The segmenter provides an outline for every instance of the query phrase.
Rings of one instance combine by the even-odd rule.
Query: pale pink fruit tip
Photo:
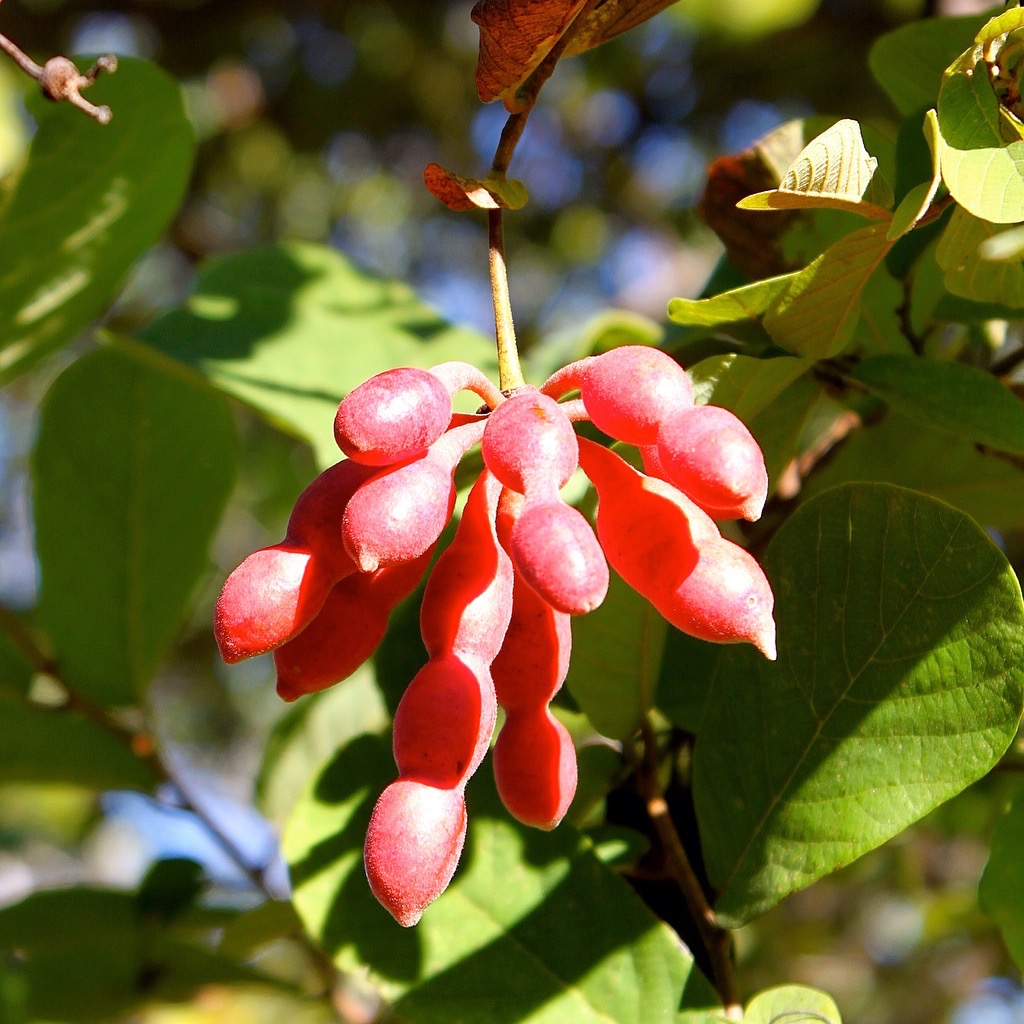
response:
[[[757,648],[769,661],[777,661],[776,630],[774,620],[769,619],[768,623],[759,631],[757,636],[752,641]]]

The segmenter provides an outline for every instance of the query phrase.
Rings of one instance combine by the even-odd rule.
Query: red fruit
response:
[[[479,765],[486,751],[495,725],[496,707],[493,683],[485,666],[451,656],[430,660],[417,674],[403,696],[394,718],[393,745],[396,764],[402,776],[412,776],[437,786],[452,788],[463,784]]]
[[[430,562],[430,551],[418,559],[371,573],[355,573],[335,585],[317,615],[300,634],[274,651],[274,660],[277,673],[277,692],[282,699],[292,701],[303,695],[319,691],[346,678],[370,657],[384,638],[390,611],[414,590]]]
[[[660,423],[673,414],[694,404],[692,386],[686,372],[665,352],[648,346],[624,346],[570,364],[553,375],[542,388],[543,393],[556,398],[578,388],[591,421],[604,433],[631,444],[644,445],[656,443]]]
[[[598,492],[597,529],[603,550],[613,568],[631,587],[650,599],[674,589],[695,567],[698,555],[694,533],[696,516],[696,529],[718,536],[718,529],[698,509],[671,485],[638,472],[612,451],[586,439],[581,439],[581,465]]]
[[[364,848],[364,862],[367,878],[375,897],[404,928],[415,925],[428,905],[444,891],[454,874],[465,839],[467,822],[463,790],[438,788],[414,779],[399,779],[388,786],[378,799],[371,816]]]
[[[483,423],[470,423],[450,430],[432,444],[426,453],[378,471],[360,487],[348,504],[342,523],[342,535],[345,549],[363,572],[417,558],[434,544],[450,518],[455,502],[454,472],[465,451],[480,440]]]
[[[608,592],[608,567],[598,541],[585,517],[576,509],[560,501],[527,503],[517,520],[510,539],[510,551],[516,571],[547,601],[557,610],[571,614],[584,614],[599,606]]]
[[[352,390],[340,404],[336,415],[334,428],[336,442],[343,452],[354,460],[372,466],[389,465],[423,453],[448,427],[452,411],[451,396],[442,381],[428,371],[412,368],[396,368],[378,374]]]
[[[300,495],[293,510],[284,541],[250,554],[226,580],[216,605],[214,631],[224,661],[231,663],[270,651],[297,636],[321,609],[333,585],[354,571],[355,565],[340,543],[341,518],[353,494],[372,471],[346,459],[320,474]]]
[[[664,617],[681,631],[701,639],[719,643],[751,642],[770,660],[776,659],[776,632],[773,617],[773,595],[763,571],[748,551],[720,537],[699,544],[700,556],[696,567],[674,592],[659,600],[652,601]]]
[[[721,407],[704,405],[685,410],[663,421],[658,434],[657,450],[661,469],[665,476],[712,516],[717,519],[742,517],[752,521],[759,518],[767,496],[768,478],[762,453],[757,443],[744,424],[731,412]]]
[[[563,725],[543,705],[529,712],[508,717],[502,727],[493,751],[494,774],[500,795],[507,809],[524,824],[547,830],[553,829],[562,820],[572,801],[577,785],[577,762],[571,738]]]
[[[488,666],[499,651],[511,616],[512,596],[512,566],[507,554],[499,543],[495,530],[495,517],[501,486],[489,472],[485,471],[474,486],[469,496],[454,540],[441,556],[428,581],[421,607],[420,626],[424,643],[430,657],[443,657],[450,653],[468,656]]]
[[[485,428],[482,441],[482,455],[487,466],[504,485],[528,497],[538,496],[553,497],[572,475],[576,468],[578,459],[577,439],[571,423],[557,402],[532,388],[523,388],[491,413]]]

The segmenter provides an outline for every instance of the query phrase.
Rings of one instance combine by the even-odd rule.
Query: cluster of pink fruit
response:
[[[488,749],[500,704],[506,716],[492,755],[498,790],[509,811],[526,824],[552,829],[566,813],[576,788],[576,760],[570,736],[548,707],[567,674],[570,648],[569,617],[597,608],[608,590],[608,564],[680,630],[711,642],[752,642],[769,658],[776,656],[772,593],[761,569],[745,550],[722,537],[714,519],[759,517],[768,489],[761,450],[743,424],[726,409],[695,405],[689,377],[675,361],[658,349],[629,345],[571,363],[538,388],[524,387],[505,397],[478,369],[456,361],[424,370],[403,368],[386,371],[353,390],[338,407],[334,434],[346,458],[320,475],[297,500],[284,541],[251,554],[228,578],[217,605],[216,636],[228,663],[273,650],[280,695],[289,700],[341,681],[372,654],[384,635],[390,611],[418,585],[455,506],[455,468],[468,450],[479,442],[486,467],[469,494],[457,532],[429,577],[422,602],[421,629],[430,660],[412,680],[395,714],[393,741],[399,778],[383,791],[373,811],[365,844],[365,868],[373,893],[402,925],[412,925],[447,886],[456,868],[466,835],[465,785]],[[598,491],[596,529],[559,494],[579,465]],[[642,474],[609,448],[577,436],[572,422],[587,419],[608,436],[639,448],[647,472]],[[478,395],[490,411],[478,415],[453,414],[453,395],[465,389]]]

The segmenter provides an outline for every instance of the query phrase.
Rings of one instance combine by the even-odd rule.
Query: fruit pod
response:
[[[776,631],[773,615],[773,595],[768,580],[754,558],[744,549],[720,537],[700,543],[698,564],[686,579],[672,593],[651,602],[669,622],[685,633],[715,643],[751,642],[769,660],[776,659]]]
[[[366,465],[379,466],[389,465],[421,455],[447,431],[452,415],[452,398],[458,391],[473,390],[492,406],[503,401],[503,396],[478,369],[466,363],[453,361],[425,370],[407,367],[390,369],[374,376],[351,391],[339,405],[334,424],[335,439],[342,451],[351,458]]]
[[[363,484],[348,503],[342,522],[342,533],[345,549],[361,571],[367,572],[417,558],[434,544],[450,518],[455,502],[454,472],[465,451],[480,440],[484,423],[469,423],[450,430],[432,444],[426,453],[379,470]]]
[[[482,453],[487,466],[505,486],[526,497],[525,506],[517,518],[509,543],[509,552],[518,572],[553,606],[566,613],[582,614],[600,605],[608,589],[608,568],[593,532],[583,516],[560,498],[558,491],[569,480],[579,461],[576,434],[566,414],[553,399],[527,387],[514,395],[490,415],[482,438]]]
[[[557,398],[578,389],[588,414],[597,428],[612,437],[636,445],[656,444],[660,422],[677,412],[693,406],[692,385],[685,371],[665,352],[649,346],[624,346],[569,364],[551,376],[541,389],[544,394]]]
[[[568,669],[571,646],[570,616],[553,608],[521,577],[514,581],[512,617],[501,649],[491,668],[497,699],[507,714],[493,752],[493,765],[498,791],[507,809],[521,822],[544,829],[554,828],[565,814],[575,793],[577,781],[575,750],[566,729],[549,713],[548,703],[562,685]],[[521,512],[523,498],[507,489],[502,497],[498,521],[499,537],[509,545],[516,516]]]
[[[699,544],[704,538],[719,537],[718,530],[712,521],[672,485],[636,471],[617,454],[594,442],[580,438],[580,464],[597,491],[599,500],[596,518],[597,530],[604,551],[611,565],[627,584],[653,602],[670,593],[696,568]]]
[[[462,789],[437,788],[415,779],[403,778],[391,783],[378,798],[372,813],[364,846],[364,865],[370,888],[377,899],[404,928],[415,925],[428,905],[444,891],[454,874],[465,840],[467,824],[466,807]]]
[[[314,618],[337,582],[355,571],[355,565],[341,544],[340,526],[347,505],[361,484],[371,475],[372,470],[346,459],[321,473],[300,495],[290,517],[284,541],[251,554],[228,576],[216,605],[214,631],[223,660],[232,663],[273,650],[297,636]]]
[[[495,520],[500,484],[486,469],[471,491],[455,539],[439,559],[426,588],[421,611],[421,629],[430,659],[408,687],[395,714],[393,743],[400,779],[385,791],[375,811],[365,849],[366,871],[375,894],[403,926],[415,923],[427,905],[443,891],[454,872],[465,831],[465,814],[462,795],[467,781],[484,756],[494,728],[497,706],[489,666],[499,649],[511,616],[513,567],[497,539]],[[428,828],[428,813],[421,814],[420,800],[432,812],[439,804],[449,817],[440,816],[438,842],[422,832]],[[461,833],[454,843],[451,810],[461,806]],[[412,796],[399,798],[389,792],[396,786]]]
[[[303,695],[320,691],[348,677],[373,654],[383,639],[390,614],[396,605],[414,590],[429,565],[431,551],[417,559],[371,573],[354,573],[335,585],[317,615],[299,635],[274,651],[278,695],[284,700],[292,701]]]
[[[665,479],[669,480],[715,519],[744,518],[753,522],[760,517],[768,492],[768,477],[761,449],[744,424],[729,410],[715,406],[704,405],[687,409],[667,418],[660,424],[657,443],[658,462]]]
[[[571,738],[564,726],[551,714],[547,706],[543,705],[521,714],[509,715],[500,731],[492,753],[494,774],[498,792],[507,810],[520,822],[544,830],[551,830],[558,825],[568,810],[576,791],[578,778],[576,754]]]

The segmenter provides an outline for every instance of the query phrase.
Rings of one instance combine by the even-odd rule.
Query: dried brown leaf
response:
[[[678,0],[603,0],[574,30],[573,37],[564,51],[566,56],[577,54],[599,45],[640,24],[674,4]]]
[[[501,98],[511,113],[519,109],[515,92],[543,60],[571,24],[587,0],[478,0],[471,12],[472,19],[480,27],[480,47],[476,78],[479,97],[484,103]]]
[[[483,179],[466,178],[446,169],[435,163],[430,163],[424,170],[424,182],[428,190],[448,208],[460,212],[476,209],[520,209],[528,198],[525,187],[517,180],[494,176]]]

